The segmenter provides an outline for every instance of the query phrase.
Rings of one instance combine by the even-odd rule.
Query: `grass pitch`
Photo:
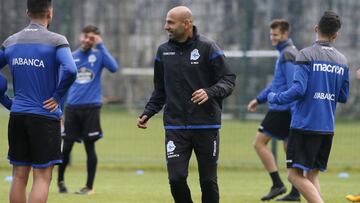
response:
[[[104,106],[102,113],[102,125],[105,137],[97,143],[98,160],[99,160],[95,183],[96,194],[91,196],[79,196],[72,193],[84,186],[86,177],[85,163],[86,159],[84,149],[81,144],[76,144],[72,154],[72,164],[67,170],[65,179],[70,193],[65,195],[57,193],[56,181],[57,173],[55,169],[49,199],[49,203],[67,203],[72,202],[83,203],[92,202],[115,203],[163,203],[172,202],[165,165],[164,133],[162,126],[161,115],[149,120],[149,129],[143,130],[136,128],[136,115],[130,115],[123,110],[113,106]],[[244,122],[235,120],[224,121],[220,137],[219,184],[221,199],[222,203],[254,203],[261,202],[260,197],[268,192],[271,182],[267,174],[264,170],[252,147],[252,141],[259,121]],[[360,130],[359,121],[344,122],[337,123],[333,147],[330,157],[328,172],[320,174],[322,190],[325,202],[334,203],[346,202],[344,196],[349,193],[360,193]],[[10,183],[6,181],[6,177],[11,175],[11,169],[6,160],[7,144],[7,112],[0,110],[0,158],[0,202],[8,202],[8,192]],[[195,159],[192,158],[190,167],[189,182],[194,202],[200,202],[200,190]],[[282,178],[290,188],[286,180],[286,171],[284,161],[285,157],[282,149],[282,145],[278,144],[278,152],[279,166]],[[349,178],[339,178],[340,171],[349,174]]]

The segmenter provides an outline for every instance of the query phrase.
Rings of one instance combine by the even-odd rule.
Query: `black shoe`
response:
[[[281,198],[279,198],[275,201],[280,201],[295,202],[299,202],[301,201],[300,196],[296,196],[289,194]]]
[[[271,188],[269,193],[261,198],[262,201],[268,201],[282,194],[286,193],[286,188],[285,186],[281,186],[279,187],[273,187]]]
[[[64,181],[62,181],[58,183],[58,189],[59,193],[68,193],[68,191],[65,185]]]

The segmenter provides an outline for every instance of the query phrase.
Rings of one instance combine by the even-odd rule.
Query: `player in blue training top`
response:
[[[118,69],[118,64],[108,51],[105,46],[100,36],[100,32],[98,28],[91,25],[84,27],[80,36],[80,48],[72,53],[75,60],[78,72],[76,81],[71,87],[68,93],[65,110],[65,132],[62,155],[63,155],[63,164],[59,166],[58,175],[58,185],[60,193],[67,193],[67,189],[64,182],[64,175],[69,159],[72,148],[75,141],[84,142],[87,158],[87,179],[86,186],[78,191],[77,194],[94,194],[93,185],[95,176],[97,161],[97,157],[95,149],[95,142],[103,136],[100,124],[100,111],[102,104],[101,77],[104,66],[111,72],[116,72]]]
[[[287,154],[287,166],[289,169],[289,180],[300,192],[309,203],[323,203],[318,176],[319,172],[326,170],[334,132],[335,111],[337,102],[346,103],[349,93],[349,69],[346,58],[330,44],[337,38],[341,23],[340,18],[335,12],[327,11],[323,15],[315,29],[317,33],[317,40],[313,45],[300,51],[296,58],[297,67],[295,71],[293,85],[286,91],[278,93],[269,93],[268,98],[269,103],[283,104],[297,101],[291,123],[291,132],[288,143]]]
[[[0,66],[1,68],[8,64],[12,75],[14,91],[15,97],[11,106],[11,110],[8,128],[8,139],[9,145],[8,158],[13,167],[13,179],[9,195],[10,203],[27,202],[46,203],[52,175],[53,165],[61,163],[61,150],[60,117],[62,113],[58,107],[58,103],[76,78],[76,67],[67,41],[65,37],[47,30],[52,18],[52,9],[51,0],[27,0],[27,13],[31,20],[30,24],[25,28],[19,32],[12,35],[3,42],[0,52]],[[32,188],[28,198],[26,198],[26,187],[31,168],[33,168],[33,179]],[[62,75],[60,80],[60,71]]]
[[[272,180],[272,186],[268,194],[260,198],[263,201],[268,201],[286,192],[286,188],[279,175],[274,156],[267,146],[270,140],[274,138],[275,139],[284,140],[284,149],[286,149],[287,140],[289,135],[291,116],[291,111],[293,104],[278,105],[276,104],[269,104],[269,109],[256,134],[254,144],[253,144],[256,151],[264,166]],[[274,79],[257,97],[249,102],[248,107],[248,111],[255,112],[258,105],[267,102],[267,97],[270,92],[280,92],[288,89],[292,84],[295,67],[295,58],[298,51],[289,37],[290,31],[290,24],[284,19],[274,19],[270,25],[270,37],[272,45],[279,51],[279,56],[276,62],[274,72]],[[277,199],[277,201],[300,201],[300,195],[296,188],[293,186],[290,193],[281,198]]]
[[[12,100],[5,94],[7,90],[7,81],[5,77],[1,74],[0,75],[0,103],[9,110],[10,110],[12,104]]]

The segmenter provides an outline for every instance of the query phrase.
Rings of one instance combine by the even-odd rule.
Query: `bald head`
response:
[[[167,32],[170,39],[180,42],[182,42],[186,41],[189,37],[191,38],[193,34],[193,20],[192,13],[190,9],[184,6],[177,6],[179,7],[175,7],[168,11],[166,18],[166,22],[164,26],[164,28]]]
[[[190,20],[192,22],[193,19],[191,10],[187,7],[183,6],[179,6],[175,7],[170,10],[169,11],[167,15],[170,15],[178,19],[179,20],[183,21],[186,20]]]

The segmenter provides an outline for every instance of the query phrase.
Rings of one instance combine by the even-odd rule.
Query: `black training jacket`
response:
[[[155,60],[154,69],[154,90],[151,97],[145,107],[145,110],[142,115],[147,115],[149,118],[160,111],[164,105],[164,117],[163,117],[165,129],[215,129],[221,127],[221,120],[222,100],[226,97],[230,95],[235,85],[236,75],[230,71],[228,66],[225,62],[225,57],[223,51],[212,41],[198,34],[195,25],[193,37],[181,44],[171,40],[159,46]],[[194,104],[191,100],[193,92],[201,88],[205,90],[209,96],[209,100],[200,105]]]

